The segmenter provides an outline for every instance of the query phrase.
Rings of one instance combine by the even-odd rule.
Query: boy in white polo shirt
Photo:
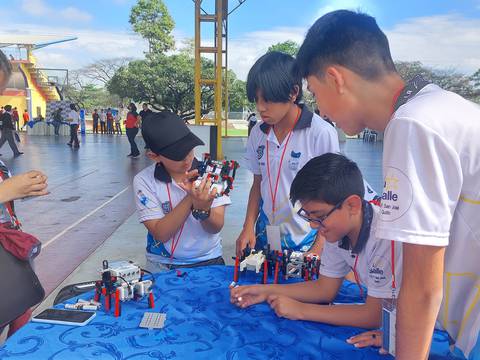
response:
[[[377,226],[376,236],[388,242],[393,239],[403,244],[403,279],[398,301],[396,329],[396,359],[425,359],[428,355],[433,329],[437,320],[468,358],[477,358],[480,353],[480,263],[479,259],[480,249],[480,107],[456,94],[444,90],[417,77],[406,84],[397,72],[391,56],[387,38],[374,19],[368,15],[340,9],[324,15],[311,27],[297,55],[298,72],[306,78],[323,114],[334,120],[348,134],[353,135],[366,127],[379,131],[385,131],[383,160],[384,188],[382,199],[382,213]]]
[[[297,212],[313,228],[318,230],[326,239],[321,258],[320,275],[318,280],[293,284],[279,285],[264,285],[242,286],[231,289],[231,302],[243,308],[266,300],[278,316],[296,320],[308,320],[343,326],[353,326],[367,328],[379,328],[381,321],[381,299],[392,297],[392,288],[400,287],[401,273],[401,247],[393,242],[387,242],[374,236],[374,230],[379,217],[379,206],[374,206],[364,199],[364,185],[361,173],[356,164],[342,155],[328,153],[310,160],[298,173],[292,183],[290,194],[292,203],[299,202],[302,206]],[[336,306],[319,304],[332,302],[340,289],[343,279],[351,270],[354,274],[357,282],[366,287],[368,293],[365,304],[356,304]],[[396,276],[392,280],[392,270],[394,266]],[[395,260],[392,265],[392,256]]]
[[[154,163],[135,176],[133,184],[136,204],[140,220],[148,230],[146,254],[147,262],[147,269],[153,272],[173,268],[223,264],[221,240],[219,233],[224,223],[225,206],[232,202],[228,196],[216,197],[216,190],[210,191],[211,181],[206,179],[196,188],[192,180],[199,173],[196,169],[197,163],[193,153],[194,146],[203,145],[202,141],[189,130],[182,119],[175,114],[166,111],[151,115],[142,122],[142,135],[148,148],[147,155]]]
[[[293,56],[278,52],[269,52],[258,59],[249,72],[247,79],[247,95],[249,100],[256,103],[257,111],[262,120],[251,131],[246,148],[246,165],[253,174],[254,178],[250,193],[244,225],[236,244],[238,257],[247,246],[253,249],[257,242],[255,226],[259,212],[259,203],[263,201],[260,219],[269,226],[278,227],[283,248],[320,253],[322,245],[320,241],[315,243],[317,233],[308,226],[295,212],[288,196],[291,183],[298,171],[311,158],[329,152],[339,152],[338,136],[335,129],[317,115],[312,113],[306,106],[300,104],[302,97],[302,79],[291,72],[294,62]],[[265,227],[259,231],[265,235]]]

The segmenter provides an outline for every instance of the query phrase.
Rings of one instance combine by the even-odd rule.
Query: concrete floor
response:
[[[131,182],[134,175],[151,163],[145,158],[131,159],[125,157],[129,148],[126,136],[90,135],[81,138],[80,150],[73,150],[65,145],[67,139],[63,137],[22,136],[22,150],[26,154],[18,158],[13,158],[6,144],[0,152],[4,154],[1,158],[15,174],[35,168],[44,171],[49,177],[49,187],[51,194],[45,197],[17,201],[17,211],[26,231],[35,235],[42,241],[44,249],[36,261],[36,270],[49,295],[38,308],[36,312],[52,305],[54,297],[61,288],[69,284],[97,279],[101,268],[102,260],[130,259],[143,266],[144,260],[146,230],[137,220],[131,190]],[[222,233],[224,259],[232,265],[236,238],[242,228],[252,177],[242,162],[246,138],[224,138],[224,153],[227,158],[239,161],[241,166],[237,173],[234,190],[231,195],[233,204],[227,209],[225,223]],[[381,165],[382,143],[365,143],[360,140],[349,139],[341,145],[341,151],[358,163],[366,179],[378,193],[382,187]],[[137,137],[139,146],[143,146],[143,141]]]

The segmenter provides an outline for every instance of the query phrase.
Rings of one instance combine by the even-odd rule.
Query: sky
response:
[[[408,61],[420,61],[426,65],[438,69],[454,70],[469,75],[480,68],[480,0],[406,0],[400,1],[380,0],[245,0],[241,6],[229,16],[229,66],[240,79],[245,79],[252,64],[274,43],[291,40],[301,43],[307,30],[317,18],[330,11],[337,9],[358,9],[375,17],[378,23],[389,39],[393,60]],[[53,35],[59,39],[69,36],[79,37],[75,41],[54,45],[34,51],[41,67],[67,68],[74,70],[100,59],[119,57],[142,58],[147,47],[145,41],[133,32],[128,21],[130,10],[137,0],[0,0],[0,36],[21,34],[42,35]],[[194,4],[192,0],[164,0],[175,23],[174,35],[177,45],[194,36]],[[202,6],[207,11],[213,11],[214,0],[204,0]],[[238,4],[240,0],[228,0],[230,10]],[[206,34],[202,41],[207,44],[211,38]]]

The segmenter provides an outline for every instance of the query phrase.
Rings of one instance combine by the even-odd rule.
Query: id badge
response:
[[[277,251],[282,251],[281,240],[280,227],[276,225],[267,225],[266,228],[267,237],[267,241],[270,246],[270,250]]]
[[[394,357],[396,352],[395,346],[396,332],[396,299],[383,299],[382,304],[382,323],[383,339],[382,346],[386,351]]]

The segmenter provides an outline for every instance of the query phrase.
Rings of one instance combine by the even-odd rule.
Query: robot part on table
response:
[[[210,188],[210,192],[216,189],[218,198],[224,195],[228,195],[233,188],[233,184],[237,170],[239,166],[238,162],[231,160],[227,161],[227,160],[222,161],[212,160],[209,154],[204,154],[202,162],[197,166],[199,177],[195,180],[194,184],[197,188],[205,178],[211,179],[212,183]]]
[[[269,274],[274,276],[274,284],[278,283],[278,276],[281,271],[285,280],[292,278],[302,278],[306,281],[312,280],[319,277],[320,256],[316,254],[287,250],[280,251],[270,250],[270,245],[267,244],[263,250],[255,250],[245,249],[241,258],[235,256],[234,281],[235,285],[239,278],[239,271],[243,273],[248,270],[254,270],[257,274],[263,271],[263,283],[267,283],[267,278]]]
[[[114,296],[114,316],[117,317],[121,315],[121,303],[130,300],[138,301],[148,295],[148,304],[150,308],[154,308],[154,301],[152,289],[153,284],[153,280],[143,280],[145,270],[143,270],[137,265],[129,261],[116,261],[109,264],[107,260],[104,260],[101,272],[102,280],[96,281],[96,288],[94,301],[99,302],[102,295],[105,297],[105,309],[108,313],[112,304],[112,296]]]

